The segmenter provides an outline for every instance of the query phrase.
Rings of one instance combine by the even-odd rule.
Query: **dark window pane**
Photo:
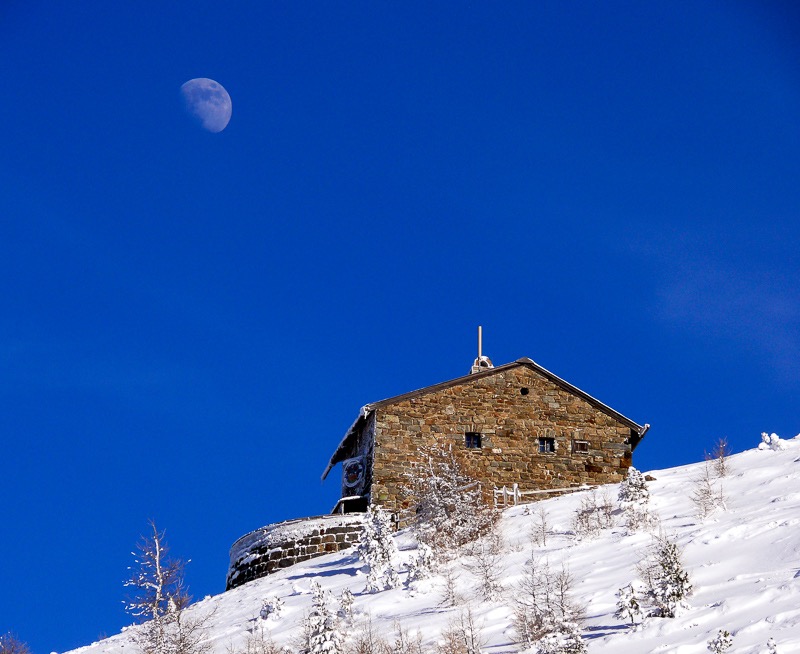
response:
[[[476,432],[467,432],[465,435],[465,446],[468,448],[481,448],[481,434]]]

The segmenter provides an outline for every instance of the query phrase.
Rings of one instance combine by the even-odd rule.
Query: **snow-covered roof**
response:
[[[565,390],[583,399],[596,408],[617,420],[638,434],[631,446],[634,450],[649,428],[650,424],[640,425],[575,386],[564,380],[527,357],[523,357],[513,362],[473,373],[365,405],[338,445],[322,475],[323,481],[332,468],[346,457],[348,451],[362,424],[370,414],[377,409],[461,384],[471,383],[476,380],[503,372],[513,368],[523,366],[534,370]]]

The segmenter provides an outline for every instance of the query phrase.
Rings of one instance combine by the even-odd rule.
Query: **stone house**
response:
[[[489,489],[516,486],[522,492],[573,488],[587,484],[601,484],[621,481],[632,463],[632,454],[650,426],[640,425],[527,358],[495,367],[480,351],[470,374],[364,406],[333,454],[322,476],[324,480],[336,463],[342,463],[342,497],[335,510],[345,513],[363,511],[371,501],[398,512],[408,508],[401,489],[420,447],[441,443],[454,448],[470,474]]]

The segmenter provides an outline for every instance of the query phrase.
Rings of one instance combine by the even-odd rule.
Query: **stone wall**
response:
[[[631,428],[529,367],[519,366],[492,374],[376,408],[376,420],[371,499],[391,510],[408,508],[400,490],[418,448],[438,442],[453,446],[471,474],[489,488],[519,484],[520,491],[570,487],[585,484],[601,484],[621,481],[631,463]],[[466,448],[465,432],[481,433],[481,448]],[[539,437],[555,439],[555,453],[539,453]],[[575,452],[575,440],[584,443],[585,452]]]
[[[362,524],[362,515],[358,514],[320,516],[292,520],[263,527],[244,536],[236,541],[231,548],[226,591],[274,572],[315,557],[349,548],[358,541]]]

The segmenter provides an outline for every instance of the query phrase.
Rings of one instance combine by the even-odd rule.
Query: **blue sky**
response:
[[[800,183],[800,13],[792,3],[566,3],[50,2],[8,0],[0,7],[1,123],[5,127],[0,156],[0,461],[0,631],[14,630],[40,654],[77,647],[129,624],[120,602],[131,550],[150,517],[166,530],[175,555],[193,559],[186,572],[195,597],[223,591],[229,544],[247,531],[277,520],[327,512],[338,495],[338,469],[323,486],[318,476],[362,404],[465,374],[475,355],[475,327],[484,325],[484,351],[498,364],[527,356],[652,430],[636,452],[635,465],[646,470],[696,461],[722,436],[738,451],[755,446],[763,430],[796,435],[800,356]],[[225,86],[234,101],[231,123],[218,135],[203,131],[183,112],[178,89],[195,76],[213,78]]]

